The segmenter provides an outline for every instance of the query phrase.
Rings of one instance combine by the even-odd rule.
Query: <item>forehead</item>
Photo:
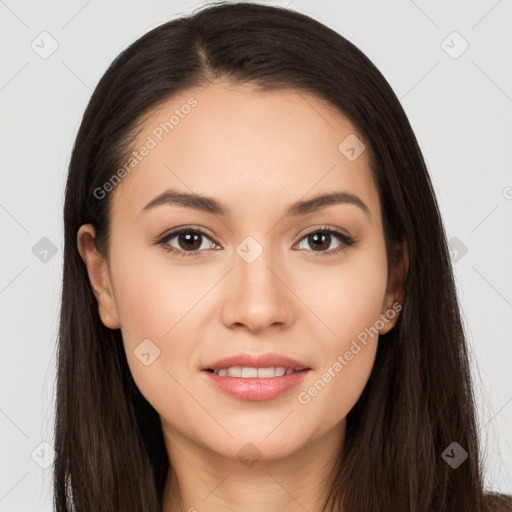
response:
[[[373,183],[366,143],[350,121],[326,101],[303,91],[287,90],[260,92],[251,85],[237,85],[227,82],[213,82],[205,86],[188,89],[163,102],[146,116],[132,145],[135,156],[126,156],[124,177],[115,190],[113,212],[123,209],[123,215],[139,212],[149,201],[169,188],[221,198],[226,205],[233,204],[234,213],[242,214],[241,206],[268,211],[270,204],[287,204],[336,189],[358,194],[372,211],[378,210],[378,197]]]

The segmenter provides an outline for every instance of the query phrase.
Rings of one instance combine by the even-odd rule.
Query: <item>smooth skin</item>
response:
[[[252,85],[215,81],[206,87],[187,90],[160,105],[146,120],[133,148],[140,148],[161,124],[192,97],[198,102],[112,191],[112,227],[108,260],[94,250],[94,229],[89,223],[80,228],[76,241],[97,299],[101,321],[109,328],[121,330],[130,370],[141,392],[160,415],[171,467],[164,498],[163,511],[246,512],[320,511],[326,491],[325,480],[345,437],[346,417],[362,393],[373,366],[379,336],[372,336],[357,354],[305,405],[298,400],[298,394],[311,388],[364,331],[375,325],[397,303],[403,303],[404,281],[408,263],[405,249],[395,272],[388,274],[379,197],[370,173],[368,150],[351,162],[338,148],[341,141],[357,130],[343,115],[324,101],[301,91],[257,92]],[[312,369],[302,384],[269,401],[247,401],[226,394],[213,387],[201,369],[219,359],[238,353],[262,354],[272,351],[297,359]],[[227,205],[229,217],[179,205],[162,205],[142,211],[147,204],[167,189],[209,196]],[[298,216],[285,216],[291,204],[335,191],[344,191],[356,195],[368,206],[369,214],[354,204],[338,203]],[[190,254],[178,235],[161,245],[154,242],[176,227],[202,228],[208,236],[200,235],[193,256],[183,257],[164,250],[166,245]],[[326,226],[337,228],[357,241],[334,254],[342,241],[334,234],[316,251],[312,236]],[[148,338],[161,352],[148,367],[133,352]],[[249,264],[236,249],[249,236],[262,248],[262,253]],[[238,454],[242,448],[256,450],[260,459],[251,465]],[[397,313],[379,330],[382,334],[395,327]]]

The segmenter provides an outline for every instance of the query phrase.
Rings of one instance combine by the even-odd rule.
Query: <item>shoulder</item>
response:
[[[486,512],[512,512],[512,496],[498,493],[486,493],[484,497],[485,508]]]

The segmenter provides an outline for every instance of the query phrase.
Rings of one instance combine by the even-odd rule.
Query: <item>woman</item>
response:
[[[272,511],[277,510],[427,512],[512,510],[509,497],[484,493],[468,357],[444,229],[427,168],[403,108],[383,76],[359,50],[336,32],[304,15],[276,7],[239,3],[214,5],[156,28],[136,41],[113,62],[94,91],[76,139],[69,170],[64,211],[65,245],[57,388],[55,499],[56,511]]]

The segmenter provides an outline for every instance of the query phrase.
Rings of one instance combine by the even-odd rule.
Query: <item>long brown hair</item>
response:
[[[100,200],[96,192],[125,160],[143,116],[176,93],[221,77],[237,83],[250,83],[264,90],[294,89],[311,93],[333,105],[357,127],[370,151],[372,172],[381,201],[389,268],[393,264],[394,246],[405,239],[408,247],[409,270],[405,280],[405,301],[398,323],[379,344],[373,371],[360,398],[348,415],[344,452],[333,469],[324,509],[334,510],[341,505],[349,512],[452,512],[461,510],[483,512],[507,503],[504,497],[484,498],[479,444],[468,355],[444,228],[429,175],[421,151],[401,104],[382,74],[361,51],[339,34],[307,16],[290,10],[251,3],[220,3],[163,24],[141,37],[115,59],[96,87],[85,112],[72,153],[65,194],[64,217],[65,236],[63,282],[59,332],[55,447],[58,456],[53,473],[56,512],[160,512],[163,492],[170,467],[158,414],[137,389],[128,366],[119,330],[110,330],[101,323],[94,294],[75,242],[80,225],[91,222],[97,231],[96,247],[106,256],[108,252],[110,196]],[[442,454],[454,441],[469,454],[467,459],[454,470]]]

